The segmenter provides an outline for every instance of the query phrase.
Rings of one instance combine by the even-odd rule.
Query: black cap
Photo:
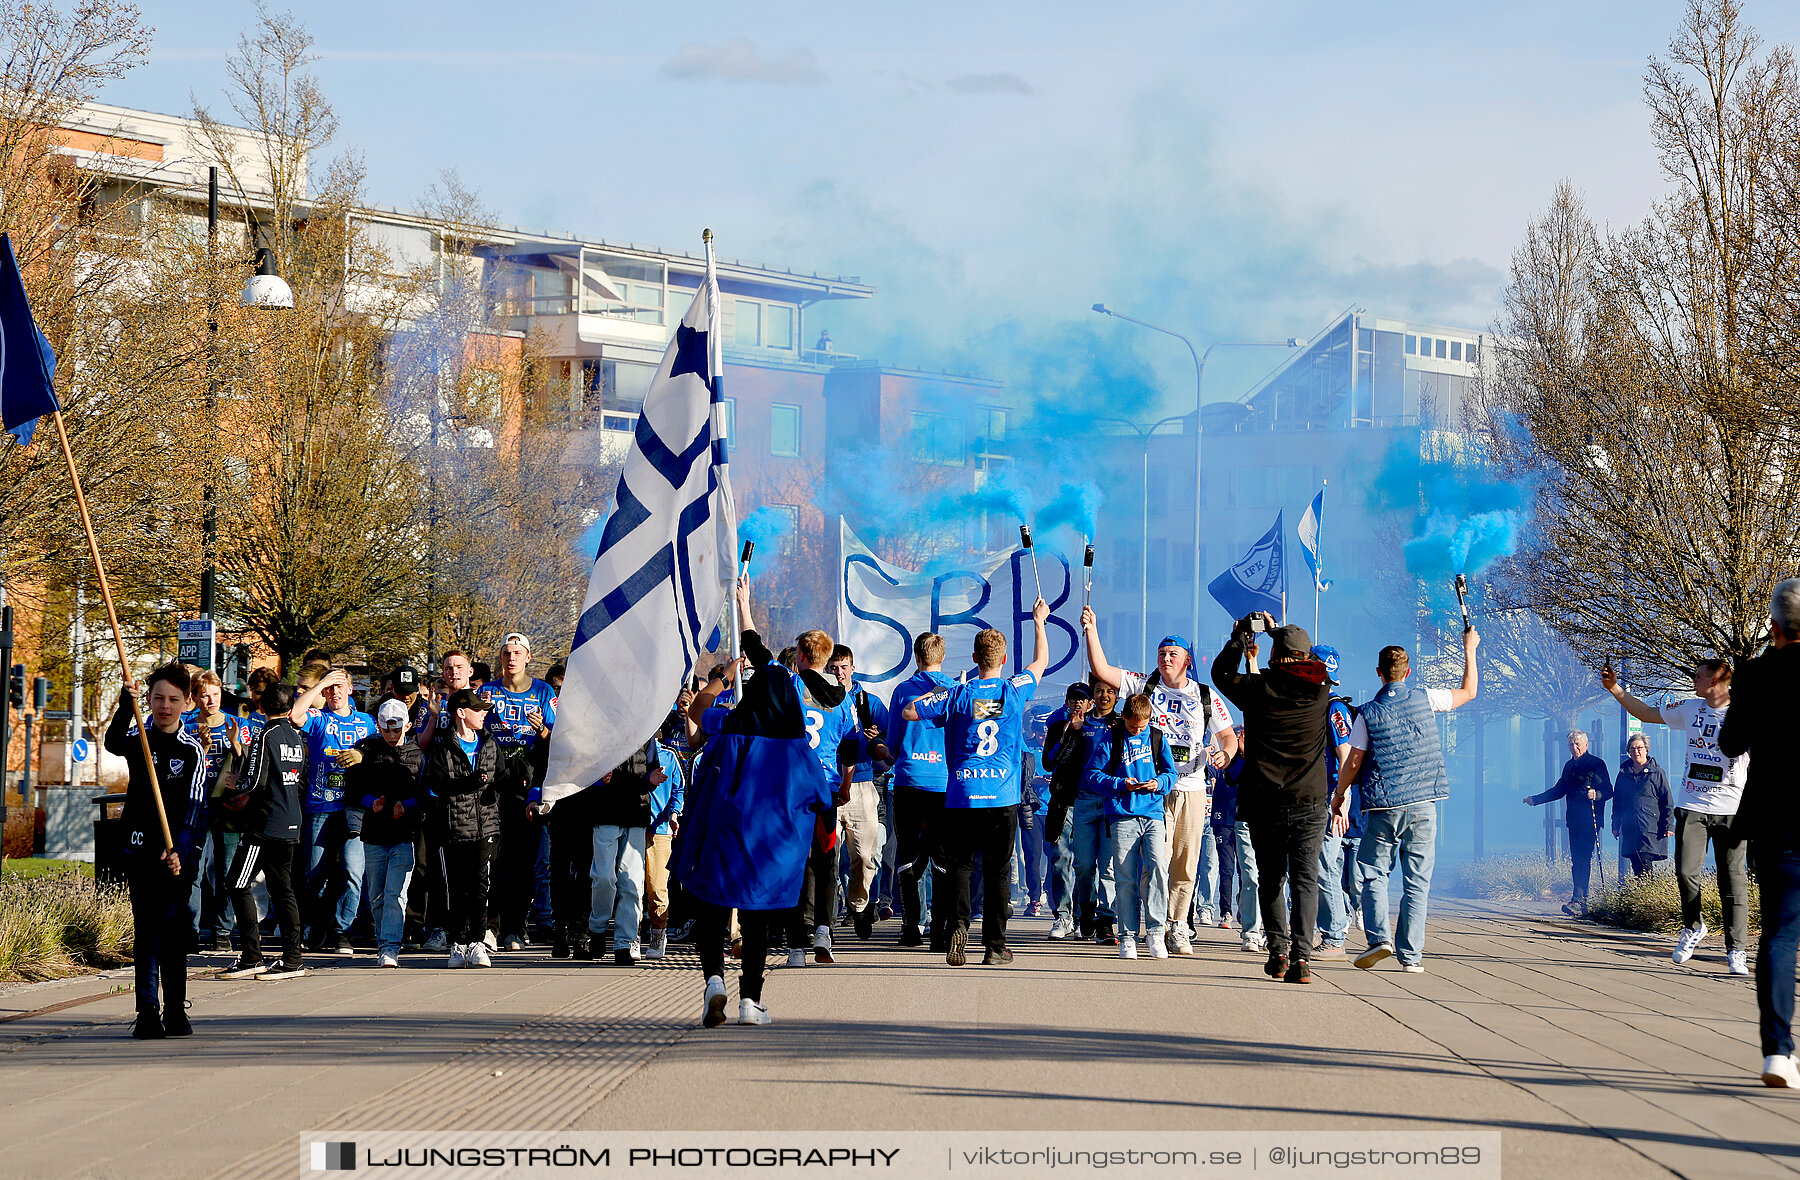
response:
[[[404,695],[410,694],[418,691],[419,684],[418,673],[411,665],[401,665],[395,669],[391,675],[391,679],[397,692]]]
[[[485,713],[491,708],[491,703],[488,699],[481,696],[472,689],[466,688],[458,690],[449,697],[446,707],[453,711],[459,709],[471,709]]]

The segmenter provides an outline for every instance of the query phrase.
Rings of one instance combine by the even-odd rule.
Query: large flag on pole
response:
[[[706,275],[647,392],[596,559],[560,693],[543,794],[546,805],[593,784],[643,746],[665,719],[729,599],[735,567],[737,527],[729,481],[724,423],[719,299],[709,231]]]
[[[1301,549],[1312,574],[1316,590],[1321,592],[1330,589],[1331,581],[1322,578],[1322,568],[1319,550],[1322,519],[1324,490],[1323,486],[1311,502],[1302,517],[1297,529]]]
[[[52,388],[56,359],[48,341],[36,325],[9,235],[0,234],[0,432],[14,434],[21,445],[29,443],[41,416],[56,413],[60,408]]]
[[[1286,590],[1283,515],[1278,511],[1277,520],[1264,536],[1236,563],[1209,584],[1209,592],[1235,620],[1255,612],[1267,611],[1279,619],[1284,619]]]

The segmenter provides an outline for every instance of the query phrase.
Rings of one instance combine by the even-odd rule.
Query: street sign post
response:
[[[178,621],[178,659],[183,662],[211,670],[214,665],[216,625],[213,619],[190,619]]]

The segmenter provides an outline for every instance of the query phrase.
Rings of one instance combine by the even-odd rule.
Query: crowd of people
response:
[[[835,962],[834,929],[872,940],[877,923],[898,917],[895,943],[966,965],[977,912],[982,965],[1011,963],[1010,914],[1049,915],[1051,942],[1095,941],[1127,960],[1191,955],[1199,929],[1232,927],[1272,980],[1307,985],[1314,961],[1345,957],[1353,926],[1363,937],[1354,965],[1423,973],[1439,806],[1450,784],[1434,718],[1477,697],[1479,633],[1467,628],[1458,687],[1418,687],[1403,646],[1380,649],[1380,690],[1360,705],[1337,693],[1338,653],[1264,613],[1238,619],[1203,684],[1193,646],[1170,634],[1147,674],[1110,663],[1090,609],[1080,619],[1089,674],[1048,715],[1032,704],[1048,662],[1045,602],[1033,605],[1033,653],[1016,671],[1003,633],[980,630],[961,676],[948,675],[942,635],[914,639],[915,671],[884,700],[857,685],[855,653],[816,628],[775,654],[754,626],[747,583],[738,583],[741,655],[680,692],[659,732],[593,785],[549,804],[542,789],[562,667],[534,679],[530,638],[506,635],[494,671],[447,651],[430,683],[401,666],[366,713],[346,670],[309,656],[293,688],[261,673],[234,717],[216,675],[172,664],[122,696],[105,747],[127,760],[139,1037],[186,1036],[186,955],[194,948],[239,950],[225,977],[300,975],[308,954],[354,955],[359,941],[390,969],[405,951],[443,954],[448,968],[491,968],[497,954],[548,941],[553,957],[633,965],[691,937],[703,969],[702,1024],[726,1022],[725,960],[740,960],[738,1023],[769,1024],[763,977],[771,951],[793,966]],[[1793,786],[1793,643],[1800,638],[1800,579],[1772,598],[1773,648],[1738,672],[1716,658],[1694,666],[1694,698],[1657,709],[1624,692],[1608,667],[1603,683],[1635,717],[1688,733],[1679,797],[1640,736],[1614,776],[1576,732],[1560,780],[1527,804],[1564,802],[1575,869],[1569,912],[1581,913],[1608,799],[1622,859],[1643,874],[1674,835],[1684,923],[1672,958],[1689,962],[1706,935],[1699,884],[1709,842],[1719,868],[1728,972],[1746,974],[1749,859],[1762,884],[1762,939],[1756,967],[1767,1084],[1799,1086],[1791,1031],[1796,933],[1800,933],[1800,825]],[[153,759],[174,846],[164,848],[144,754]],[[279,930],[280,959],[264,959],[262,934]],[[148,733],[137,735],[133,704],[141,691]],[[1398,870],[1401,904],[1389,915],[1390,879]]]

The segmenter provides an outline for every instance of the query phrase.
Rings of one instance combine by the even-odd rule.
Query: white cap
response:
[[[380,704],[377,714],[378,727],[387,728],[396,725],[404,727],[409,719],[409,714],[405,705],[397,700],[391,699]]]

